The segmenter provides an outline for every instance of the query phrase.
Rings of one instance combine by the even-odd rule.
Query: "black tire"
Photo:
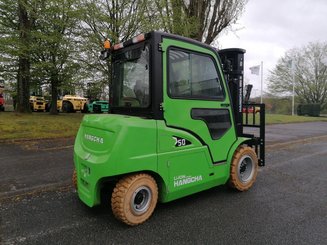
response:
[[[102,113],[101,106],[102,105],[94,104],[93,105],[93,112],[98,114],[101,113]]]
[[[255,181],[257,176],[258,168],[258,159],[256,154],[253,149],[247,146],[240,146],[235,152],[232,161],[230,170],[230,174],[229,185],[233,188],[239,191],[245,191],[251,188]]]
[[[156,206],[158,198],[158,190],[156,182],[150,175],[146,174],[135,174],[122,178],[117,184],[113,191],[111,199],[111,204],[113,213],[116,218],[121,221],[131,226],[139,225],[147,220],[152,214]]]
[[[74,112],[73,106],[71,102],[67,101],[63,101],[62,104],[62,111],[66,113],[70,113]]]
[[[89,112],[88,108],[88,104],[86,102],[83,107],[82,113],[88,113]]]

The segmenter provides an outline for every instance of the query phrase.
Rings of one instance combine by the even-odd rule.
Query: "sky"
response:
[[[249,0],[245,8],[245,11],[239,20],[237,24],[232,27],[237,31],[230,31],[221,35],[218,39],[220,49],[225,48],[241,48],[246,49],[245,60],[245,83],[249,83],[254,85],[251,97],[260,96],[261,82],[261,76],[251,74],[249,67],[260,65],[263,61],[263,91],[267,90],[267,79],[269,72],[276,66],[278,59],[282,57],[288,49],[299,48],[306,45],[310,42],[317,42],[315,41],[327,42],[327,0]]]

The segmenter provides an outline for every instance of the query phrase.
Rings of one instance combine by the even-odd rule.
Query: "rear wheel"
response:
[[[150,175],[146,174],[136,174],[134,175],[126,176],[119,181],[113,191],[111,201],[112,210],[115,217],[119,220],[127,224],[132,226],[140,224],[146,221],[152,214],[156,206],[158,197],[158,190],[156,182]]]
[[[74,112],[74,109],[72,103],[68,101],[63,101],[62,106],[62,111],[66,113],[70,113]]]
[[[249,147],[245,146],[241,146],[235,151],[231,165],[230,174],[229,184],[231,187],[240,191],[245,191],[252,187],[256,179],[258,168],[258,161],[257,156],[253,149]]]

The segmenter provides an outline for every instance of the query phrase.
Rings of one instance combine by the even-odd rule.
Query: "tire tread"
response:
[[[157,199],[158,193],[158,189],[156,183],[156,182],[153,177],[147,174],[141,173],[140,174],[136,174],[128,176],[125,177],[119,180],[114,189],[112,194],[111,201],[112,211],[115,217],[119,220],[127,224],[128,225],[133,226],[141,224],[145,222],[151,215],[153,211],[153,209],[150,214],[145,215],[145,218],[139,222],[134,222],[129,219],[126,214],[126,210],[124,210],[124,201],[126,195],[134,183],[139,180],[143,178],[146,178],[150,180],[155,184],[155,191],[154,195]]]
[[[257,175],[258,161],[257,157],[255,153],[251,147],[242,145],[244,146],[241,146],[236,150],[232,159],[232,161],[230,169],[230,173],[229,186],[232,188],[242,192],[247,190],[251,188],[255,181]],[[250,154],[253,156],[253,160],[255,165],[255,172],[252,179],[248,182],[249,183],[244,184],[239,181],[237,172],[238,168],[237,167],[242,156],[242,155],[246,153]]]

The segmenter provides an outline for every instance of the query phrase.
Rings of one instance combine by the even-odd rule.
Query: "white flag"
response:
[[[256,66],[255,66],[248,68],[251,70],[251,74],[259,75],[260,69],[260,65]]]
[[[293,73],[295,69],[295,64],[294,60],[290,59],[292,60],[288,60],[287,62],[287,66]]]
[[[292,69],[293,65],[293,60],[291,59],[287,61],[287,67],[290,69]]]

